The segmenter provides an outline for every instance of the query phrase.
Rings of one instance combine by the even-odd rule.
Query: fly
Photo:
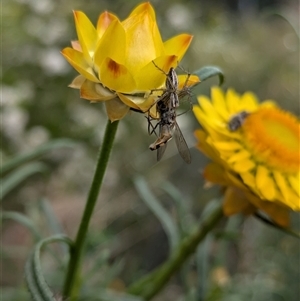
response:
[[[249,114],[247,111],[241,111],[241,112],[232,116],[228,123],[228,127],[231,132],[237,131],[243,124],[246,118]]]
[[[149,134],[155,133],[156,126],[159,128],[158,139],[149,146],[150,150],[157,150],[157,161],[160,161],[166,149],[168,141],[169,141],[174,137],[178,151],[180,155],[187,164],[191,163],[191,155],[187,144],[176,120],[176,108],[179,107],[179,99],[185,97],[186,95],[191,96],[190,88],[188,85],[190,74],[187,76],[185,84],[181,90],[178,89],[179,85],[177,73],[172,66],[167,74],[153,62],[156,67],[166,75],[165,88],[162,94],[155,103],[157,111],[159,115],[158,122],[154,127],[151,122],[152,118],[148,116],[149,128],[148,127]],[[153,130],[150,130],[151,126]]]
[[[181,156],[186,163],[191,163],[191,157],[188,146],[178,125],[176,119],[176,112],[173,106],[171,97],[163,97],[165,98],[160,98],[156,105],[160,118],[158,123],[159,129],[159,134],[157,140],[149,146],[150,150],[157,150],[157,161],[160,161],[166,149],[168,141],[170,141],[173,137],[172,133],[174,130],[174,136],[177,148]],[[150,134],[155,132],[156,125],[152,130]]]

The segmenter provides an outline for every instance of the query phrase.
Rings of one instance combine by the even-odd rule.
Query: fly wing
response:
[[[175,128],[174,135],[176,144],[180,155],[186,163],[190,164],[191,162],[191,155],[187,144],[179,127],[176,121],[175,124]]]
[[[167,147],[167,143],[164,143],[166,144],[160,146],[157,150],[157,161],[160,161],[163,156],[165,151]]]

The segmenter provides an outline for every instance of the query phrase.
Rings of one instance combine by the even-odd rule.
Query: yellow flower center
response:
[[[300,125],[297,119],[291,114],[274,107],[270,108],[262,108],[251,114],[246,118],[243,127],[244,135],[246,139],[246,143],[252,150],[257,159],[262,162],[271,167],[274,167],[287,172],[298,172],[300,163],[300,154],[299,150],[300,146]]]

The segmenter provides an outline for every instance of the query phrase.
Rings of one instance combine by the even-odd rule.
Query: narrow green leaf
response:
[[[43,199],[39,202],[39,206],[42,212],[43,216],[45,216],[46,221],[48,226],[49,226],[51,233],[51,235],[60,234],[64,233],[64,232],[63,228],[58,220],[56,215],[53,209],[51,204],[48,200],[44,199]],[[64,254],[67,254],[68,250],[66,245],[64,244],[63,243],[60,247]]]
[[[43,173],[47,171],[48,169],[46,165],[42,163],[36,162],[32,163],[30,163],[23,167],[21,167],[7,176],[6,178],[2,180],[1,191],[1,195],[0,199],[2,200],[7,194],[15,188],[26,179],[34,174],[39,173]]]
[[[206,237],[203,243],[197,247],[196,254],[196,263],[197,271],[199,282],[197,285],[198,289],[197,294],[200,300],[205,299],[207,291],[209,284],[208,278],[210,267],[210,263],[209,259],[211,247],[216,237],[211,234],[213,233],[209,233]],[[221,199],[212,199],[204,208],[200,218],[200,222],[204,220],[213,213],[216,209],[220,207]]]
[[[202,244],[197,247],[195,259],[196,263],[198,278],[197,291],[198,299],[201,300],[205,300],[207,289],[209,285],[209,273],[211,264],[209,258],[211,255],[211,251],[212,245],[214,241],[212,234],[208,234]]]
[[[51,243],[58,242],[62,242],[67,244],[72,248],[73,243],[67,236],[63,235],[56,235],[42,240],[37,243],[27,261],[25,267],[25,277],[27,285],[32,297],[36,301],[56,301],[43,275],[40,260],[40,253],[42,248]]]
[[[192,210],[189,205],[189,200],[188,202],[187,197],[183,196],[180,192],[174,185],[169,182],[165,182],[161,187],[172,199],[175,202],[177,211],[179,216],[179,224],[181,229],[183,233],[189,232],[190,229],[194,226],[196,221],[194,219],[191,214],[191,210]],[[188,220],[187,216],[189,216]]]
[[[281,18],[290,25],[291,29],[292,28],[298,39],[300,39],[300,33],[299,22],[298,18],[292,18],[291,15],[290,15],[281,11],[275,10],[267,10],[262,16],[265,18],[273,17],[277,17]]]
[[[158,219],[162,225],[168,237],[170,245],[170,250],[171,252],[175,249],[179,242],[179,231],[176,225],[167,211],[163,207],[155,197],[150,190],[145,180],[141,177],[135,177],[134,182],[135,186],[140,196],[145,203]]]
[[[2,176],[13,169],[19,166],[39,157],[52,150],[65,147],[73,147],[75,144],[75,142],[69,139],[56,139],[58,140],[53,140],[41,146],[36,148],[34,151],[24,154],[22,154],[18,155],[9,161],[3,164],[1,168],[1,176]]]
[[[36,301],[44,301],[43,295],[41,294],[37,285],[36,284],[36,280],[33,271],[31,263],[32,261],[32,253],[25,264],[25,276],[27,287],[33,300]],[[55,299],[50,299],[51,301],[55,301]]]
[[[36,240],[40,239],[41,237],[40,233],[37,231],[36,227],[32,221],[32,220],[23,214],[16,212],[10,211],[6,211],[1,214],[1,218],[2,220],[6,219],[10,219],[15,221],[21,224],[30,230]]]
[[[206,66],[192,73],[199,77],[201,81],[202,82],[212,77],[217,76],[219,77],[219,85],[222,85],[224,82],[225,78],[223,72],[220,68],[213,66]]]
[[[174,185],[169,182],[164,182],[160,187],[169,195],[176,204],[178,207],[182,208],[182,210],[186,211],[187,208],[185,208],[186,203],[184,202],[183,201],[183,196],[180,192]]]
[[[56,216],[51,204],[47,199],[43,199],[39,202],[39,206],[43,214],[44,215],[45,215],[46,220],[52,233],[50,234],[61,234],[64,232],[62,227]]]
[[[206,216],[210,216],[212,212],[214,212],[219,206],[219,205],[222,201],[219,199],[212,199],[207,203],[202,212],[200,219],[200,221],[204,220],[208,217]]]

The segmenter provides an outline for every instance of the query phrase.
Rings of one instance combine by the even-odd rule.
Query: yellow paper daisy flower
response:
[[[204,96],[198,97],[199,105],[194,105],[194,113],[203,129],[195,131],[195,135],[198,140],[198,148],[206,155],[214,161],[205,168],[204,176],[209,183],[216,183],[225,186],[224,212],[227,216],[240,212],[251,214],[261,210],[268,214],[273,221],[282,226],[287,226],[289,222],[289,211],[300,211],[300,126],[299,121],[294,115],[279,108],[273,101],[267,100],[260,104],[253,93],[247,92],[242,95],[237,94],[234,90],[230,89],[225,93],[218,87],[213,87],[211,93],[211,100]]]
[[[167,73],[171,67],[175,67],[182,58],[190,44],[192,36],[188,34],[181,34],[163,42],[156,22],[155,13],[149,1],[140,5],[133,10],[127,19],[121,22],[116,16],[106,11],[100,15],[96,28],[84,13],[79,11],[74,11],[74,17],[78,37],[78,41],[72,42],[72,48],[68,47],[61,51],[67,61],[81,74],[75,78],[70,87],[80,89],[80,94],[82,98],[95,102],[104,101],[106,106],[107,114],[111,121],[118,120],[124,117],[130,108],[145,112],[151,107],[158,95],[150,91],[163,87],[166,78],[164,73],[155,66],[157,66]],[[199,82],[198,78],[194,75],[189,82]],[[179,81],[184,82],[186,77],[181,77]]]

